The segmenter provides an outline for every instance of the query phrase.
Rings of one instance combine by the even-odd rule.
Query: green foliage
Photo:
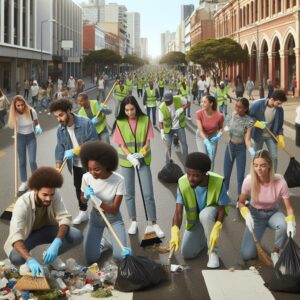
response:
[[[116,53],[112,50],[108,49],[103,49],[95,51],[91,52],[88,56],[87,55],[84,62],[88,64],[107,65],[112,65],[121,63],[122,58],[121,57],[120,55]]]
[[[187,64],[186,58],[184,53],[176,51],[174,51],[168,53],[161,58],[159,62],[161,64],[166,64],[170,66],[178,65],[183,64]]]
[[[131,64],[131,65],[139,67],[144,65],[145,63],[146,65],[146,61],[143,59],[137,56],[133,55],[126,55],[122,60],[123,63]]]

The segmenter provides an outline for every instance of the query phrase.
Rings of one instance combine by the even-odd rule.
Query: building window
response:
[[[9,9],[10,5],[9,0],[5,0],[4,5],[4,41],[5,43],[9,43],[9,16],[10,18]]]
[[[19,32],[19,28],[18,24],[19,19],[18,10],[19,12],[18,5],[18,0],[14,0],[14,23],[13,27],[14,27],[13,43],[16,45],[18,45],[18,37],[20,33]]]
[[[22,45],[26,47],[27,46],[26,31],[26,15],[27,17],[26,10],[26,4],[28,0],[23,0],[22,19]]]

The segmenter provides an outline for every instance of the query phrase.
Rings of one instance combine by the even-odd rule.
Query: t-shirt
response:
[[[269,123],[266,125],[269,129],[270,128],[275,117],[276,109],[277,108],[273,107],[266,106],[265,113],[264,111],[265,121]],[[270,136],[267,130],[263,130],[263,136],[268,136],[268,137]]]
[[[99,79],[98,82],[98,89],[104,89],[104,79]]]
[[[300,124],[300,106],[298,106],[296,110],[296,114],[295,123]]]
[[[88,172],[83,175],[82,181],[81,190],[83,193],[88,186],[89,186],[93,188],[96,197],[103,201],[104,203],[108,204],[112,204],[116,195],[121,195],[121,196],[125,195],[126,191],[125,190],[125,184],[124,177],[119,174],[115,172],[114,172],[106,179],[94,179],[94,177]]]
[[[87,108],[84,108],[86,114],[89,119],[92,119],[94,117],[93,113],[91,109],[91,107]]]
[[[196,119],[200,121],[202,125],[204,133],[207,135],[211,135],[216,133],[223,127],[224,117],[222,113],[216,111],[212,116],[208,117],[203,109],[196,111]]]
[[[113,135],[113,139],[116,144],[124,146],[125,144],[119,129],[116,125],[116,127]],[[149,120],[148,127],[148,131],[147,135],[146,140],[150,140],[154,138],[153,127],[151,122]],[[136,131],[137,119],[128,119],[130,127],[131,127],[133,133],[135,134]]]
[[[201,90],[205,90],[205,81],[203,80],[199,80],[197,83],[198,89]]]
[[[33,132],[34,132],[33,121],[37,120],[37,115],[36,111],[32,108],[31,107],[32,116],[32,118],[30,113],[29,112],[29,116],[24,114],[18,114],[17,112],[17,133],[24,134],[29,134]]]
[[[277,174],[275,176],[275,181],[272,183],[260,185],[260,190],[257,199],[251,199],[250,204],[254,207],[258,209],[272,209],[278,205],[279,201],[283,199],[289,198],[289,193],[287,184],[284,178],[281,175]],[[243,182],[242,189],[241,193],[247,195],[251,195],[251,176],[250,174],[246,176]]]
[[[51,226],[58,225],[58,223],[53,220],[51,220],[49,219],[47,211],[48,211],[47,207],[41,206],[36,206],[35,215],[35,220],[32,229],[32,231],[37,230],[43,227],[47,226]]]
[[[72,142],[73,148],[78,147],[79,147],[79,144],[76,137],[74,129],[74,123],[72,126],[68,126],[66,127],[69,134],[70,138]],[[77,167],[81,167],[82,169],[82,165],[80,159],[77,155],[74,155],[73,161],[73,165]]]

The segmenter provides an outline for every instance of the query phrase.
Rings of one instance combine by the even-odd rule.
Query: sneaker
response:
[[[47,115],[51,115],[50,111],[49,113],[48,111]]]
[[[100,248],[101,254],[104,252],[109,251],[107,250],[112,250],[113,246],[112,248],[112,245],[106,238],[102,237],[100,244]]]
[[[273,264],[274,268],[279,258],[279,256],[280,256],[278,252],[273,252],[271,253],[271,257]]]
[[[132,222],[128,230],[128,234],[131,235],[133,235],[137,233],[138,226],[137,221],[132,221]]]
[[[187,116],[186,119],[188,120],[192,120],[191,116]]]
[[[37,112],[40,114],[43,112],[41,111]]]
[[[220,266],[219,259],[218,255],[214,252],[208,254],[209,257],[207,265],[208,268],[218,268]]]
[[[49,111],[46,109],[44,109],[45,114],[47,112]]]
[[[78,225],[82,223],[83,222],[87,221],[89,219],[89,215],[87,211],[79,211],[79,215],[78,213],[77,217],[74,218],[73,223],[74,225]]]
[[[152,226],[156,234],[159,238],[164,238],[165,236],[164,232],[162,231],[158,224],[153,224]]]
[[[66,265],[58,256],[51,264],[50,262],[50,266],[55,270],[58,271],[62,271],[66,269]]]
[[[21,182],[21,183],[18,190],[20,192],[24,192],[28,189],[27,184],[27,182]]]

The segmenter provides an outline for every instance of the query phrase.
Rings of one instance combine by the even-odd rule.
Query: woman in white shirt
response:
[[[26,157],[26,149],[28,153],[31,171],[32,172],[37,169],[36,156],[37,146],[36,139],[36,135],[40,135],[42,132],[37,116],[36,111],[26,103],[25,99],[21,95],[17,95],[13,98],[10,109],[8,122],[8,126],[13,129],[17,126],[16,128],[17,134],[17,147],[19,162],[19,168],[20,172],[21,184],[19,188],[19,192],[23,192],[27,190],[27,175],[26,164],[27,166]]]

